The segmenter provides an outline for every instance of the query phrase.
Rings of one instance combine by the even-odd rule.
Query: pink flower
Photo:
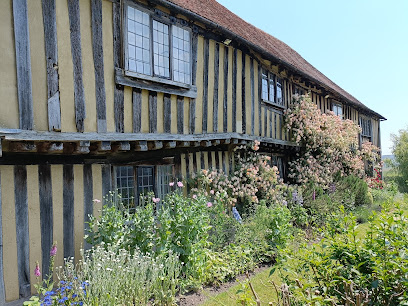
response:
[[[174,185],[174,182],[170,182],[169,185],[171,187],[175,186]]]
[[[40,269],[38,261],[37,260],[36,266],[34,271],[34,275],[37,277],[40,277],[41,275]]]
[[[212,207],[214,205],[210,202],[207,202],[207,207]]]
[[[192,197],[193,199],[197,199],[197,195],[194,194]]]
[[[96,205],[96,203],[101,203],[101,200],[97,199],[93,199],[93,201]]]
[[[152,200],[154,203],[158,203],[160,200],[160,198],[157,198],[153,197]]]
[[[56,256],[57,252],[57,245],[55,242],[52,247],[50,252],[50,256],[52,257]]]
[[[215,191],[214,193],[214,190],[210,190],[210,194],[213,195],[214,195]]]
[[[181,188],[184,187],[183,183],[180,181],[178,181],[177,184],[177,186]]]

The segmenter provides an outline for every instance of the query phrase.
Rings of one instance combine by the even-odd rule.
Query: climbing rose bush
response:
[[[369,142],[365,142],[359,149],[358,134],[361,132],[360,127],[350,120],[343,120],[330,111],[326,113],[321,113],[320,109],[313,103],[308,95],[295,95],[291,105],[285,112],[285,118],[284,125],[287,130],[291,131],[293,139],[298,145],[302,146],[302,150],[293,161],[289,162],[289,178],[296,183],[301,184],[316,184],[326,188],[333,182],[336,175],[344,176],[352,174],[362,178],[365,178],[365,163],[370,162],[371,164],[375,163],[378,157],[379,149]]]
[[[259,141],[256,141],[246,146],[242,145],[235,148],[235,168],[229,176],[221,170],[214,169],[210,170],[202,170],[195,183],[197,187],[204,190],[214,197],[215,201],[223,204],[230,209],[238,203],[252,205],[259,202],[261,199],[265,200],[269,203],[276,201],[280,194],[279,187],[283,187],[283,182],[279,179],[277,166],[270,166],[270,156],[264,155],[257,152],[259,149]]]

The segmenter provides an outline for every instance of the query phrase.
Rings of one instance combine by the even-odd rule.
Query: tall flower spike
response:
[[[52,257],[56,256],[57,252],[57,243],[55,242],[52,247],[50,252],[50,256]]]
[[[36,263],[35,271],[34,269],[34,274],[36,277],[40,277],[41,275],[39,264],[38,260]]]

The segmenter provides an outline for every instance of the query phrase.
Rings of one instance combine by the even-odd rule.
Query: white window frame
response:
[[[276,107],[284,109],[286,105],[285,102],[286,98],[285,96],[284,83],[284,79],[278,76],[264,68],[263,68],[261,72],[261,84],[258,85],[261,86],[262,101],[267,104]],[[278,97],[277,99],[278,79],[280,82],[280,84],[282,96],[282,102],[280,103],[277,102]],[[265,80],[264,77],[266,74],[267,86],[267,99],[264,99],[263,94],[265,92],[264,87],[263,81]],[[274,92],[273,95],[273,102],[270,96],[270,87],[272,81],[273,83]]]
[[[127,76],[175,86],[188,89],[192,88],[192,61],[193,57],[192,52],[192,29],[187,25],[182,24],[176,19],[171,19],[166,16],[158,14],[139,5],[136,5],[129,1],[125,1],[123,12],[123,27],[124,73]],[[129,70],[128,39],[128,7],[131,7],[149,15],[149,23],[150,57],[150,74],[151,75]],[[174,25],[189,32],[189,74],[189,82],[180,82],[174,80],[173,71],[173,60],[174,60],[172,52],[173,48],[173,29]],[[153,20],[163,23],[169,26],[169,77],[164,77],[154,74],[153,43]]]

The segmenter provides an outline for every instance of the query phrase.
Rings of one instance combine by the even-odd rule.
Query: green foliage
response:
[[[360,239],[357,233],[356,217],[351,214],[346,214],[344,209],[327,224],[327,237],[317,244],[312,246],[305,245],[279,258],[279,264],[282,278],[289,286],[290,290],[297,301],[305,304],[320,305],[329,305],[343,303],[346,298],[354,297],[359,299],[367,305],[406,305],[408,301],[408,263],[407,259],[408,245],[408,225],[407,220],[402,211],[398,207],[374,216],[369,223],[369,229],[366,236]],[[287,260],[291,257],[291,265],[287,266]]]
[[[392,135],[393,145],[393,153],[395,157],[395,161],[393,164],[393,168],[397,170],[398,176],[396,177],[396,181],[401,192],[408,192],[408,129],[401,129],[398,135]]]

